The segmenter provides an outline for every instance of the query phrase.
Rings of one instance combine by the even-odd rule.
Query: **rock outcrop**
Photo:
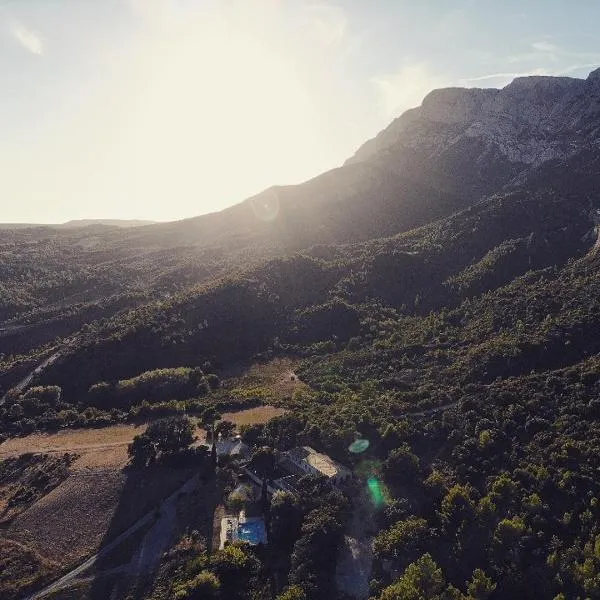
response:
[[[411,150],[429,157],[442,155],[458,144],[476,143],[480,155],[499,155],[511,163],[536,167],[551,159],[565,159],[588,147],[598,147],[600,127],[600,69],[595,69],[586,80],[566,77],[531,76],[517,78],[502,89],[478,89],[450,88],[435,90],[426,96],[421,106],[405,112],[377,136],[363,145],[347,163],[351,164],[376,158],[378,154]]]

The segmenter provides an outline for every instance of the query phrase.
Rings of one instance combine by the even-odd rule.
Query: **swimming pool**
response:
[[[261,543],[265,544],[267,541],[266,531],[264,523],[260,518],[255,520],[247,520],[246,522],[238,524],[238,538],[251,544],[254,545]]]

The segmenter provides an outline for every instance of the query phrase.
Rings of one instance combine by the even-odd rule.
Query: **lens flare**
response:
[[[374,477],[370,477],[367,481],[367,485],[374,505],[377,508],[381,506],[385,503],[385,498],[381,483],[378,479]]]
[[[251,206],[255,216],[260,220],[266,222],[273,222],[278,216],[280,207],[279,196],[275,190],[268,190],[254,197],[250,200]]]
[[[350,445],[348,449],[350,453],[356,454],[360,454],[364,452],[369,448],[370,444],[369,440],[365,439],[357,439]]]
[[[389,503],[391,498],[390,493],[382,478],[381,469],[381,462],[376,460],[362,460],[355,466],[355,473],[362,481],[366,481],[368,495],[374,507],[379,508]]]

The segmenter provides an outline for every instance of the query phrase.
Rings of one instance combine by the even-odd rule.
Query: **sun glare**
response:
[[[144,79],[138,82],[137,92],[131,100],[132,121],[128,125],[121,149],[124,159],[133,161],[129,175],[134,187],[128,193],[168,199],[173,193],[187,197],[190,202],[210,203],[210,198],[199,198],[197,194],[212,195],[218,201],[224,181],[234,177],[239,184],[240,198],[228,198],[229,202],[242,199],[245,191],[253,189],[257,192],[271,184],[292,182],[299,163],[307,160],[316,145],[317,131],[310,96],[295,76],[293,69],[282,56],[250,35],[228,35],[222,27],[193,28],[157,42],[145,58]]]

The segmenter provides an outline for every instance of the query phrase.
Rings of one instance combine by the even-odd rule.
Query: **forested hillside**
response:
[[[0,232],[0,384],[8,393],[0,408],[0,435],[7,437],[42,430],[125,422],[142,415],[169,415],[266,401],[264,389],[236,397],[218,384],[233,366],[287,356],[301,361],[298,375],[306,386],[282,402],[288,414],[244,431],[248,444],[283,450],[305,443],[379,479],[386,499],[376,506],[371,595],[382,600],[422,598],[600,598],[600,429],[600,256],[597,242],[600,205],[598,72],[572,90],[567,81],[522,83],[505,93],[508,103],[528,92],[548,114],[547,139],[534,129],[518,134],[544,140],[545,147],[519,147],[503,111],[499,118],[487,92],[476,109],[456,117],[457,105],[436,96],[423,104],[421,121],[407,118],[341,168],[302,185],[268,191],[222,213],[181,222],[121,230],[113,228],[55,230],[46,228]],[[276,589],[269,592],[252,584],[213,597],[330,599],[334,562],[321,571],[310,556],[319,554],[316,531],[331,531],[322,542],[336,557],[348,519],[346,500],[324,494],[315,506],[296,507],[295,539],[283,540]],[[26,386],[12,389],[30,369],[55,352],[57,357]],[[356,458],[347,449],[357,437],[370,440],[368,455]],[[202,556],[195,566],[222,579],[215,558]],[[478,138],[472,129],[482,113],[494,123]],[[269,560],[259,556],[252,570],[257,579]],[[566,111],[571,115],[571,130],[555,128]],[[522,150],[505,154],[505,136]],[[587,109],[576,119],[571,96]],[[325,516],[317,514],[329,501],[332,510]]]

